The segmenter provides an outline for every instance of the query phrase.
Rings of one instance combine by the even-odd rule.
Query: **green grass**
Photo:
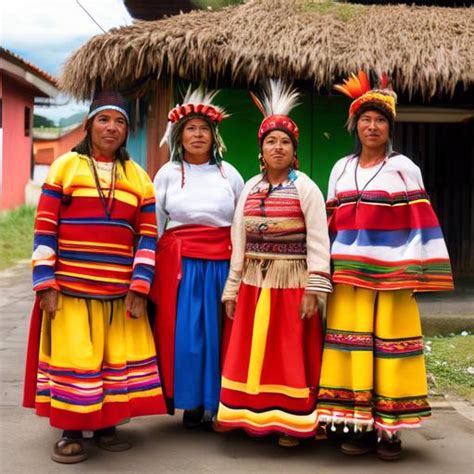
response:
[[[0,269],[4,269],[13,265],[19,260],[31,258],[33,235],[35,208],[28,206],[23,206],[12,211],[6,211],[0,215]]]
[[[439,337],[433,337],[425,338],[425,348],[431,347],[431,350],[425,349],[427,369],[429,373],[430,387],[430,392],[440,394],[450,395],[452,397],[464,399],[474,403],[474,374],[468,373],[468,368],[474,369],[474,335],[465,335],[467,336],[455,335],[457,336]]]

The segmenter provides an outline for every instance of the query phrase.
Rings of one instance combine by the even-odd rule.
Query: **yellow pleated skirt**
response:
[[[423,418],[430,415],[430,408],[427,399],[427,387],[420,318],[416,301],[410,290],[377,291],[338,283],[328,301],[327,327],[324,345],[318,405],[318,422],[342,423],[361,428],[373,427],[389,432],[408,427],[417,427]]]
[[[62,429],[93,430],[116,425],[120,421],[132,417],[166,412],[159,375],[153,337],[146,314],[136,320],[126,316],[124,299],[110,301],[88,300],[61,294],[57,313],[52,320],[43,314],[41,332],[35,404],[38,415],[49,416],[51,425]]]

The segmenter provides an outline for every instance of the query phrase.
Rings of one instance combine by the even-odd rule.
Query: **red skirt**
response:
[[[253,435],[261,436],[273,433],[286,434],[299,437],[309,437],[315,434],[317,425],[316,406],[322,351],[322,328],[320,316],[316,314],[310,319],[300,319],[300,306],[305,288],[287,289],[265,289],[241,283],[235,315],[223,369],[221,396],[217,420],[220,431],[241,428]]]

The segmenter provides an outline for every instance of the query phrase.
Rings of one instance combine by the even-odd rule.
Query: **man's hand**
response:
[[[55,289],[46,289],[38,292],[38,296],[40,301],[39,305],[41,310],[45,312],[47,317],[54,319],[58,307],[59,291]]]
[[[147,298],[143,295],[135,292],[131,290],[129,290],[126,296],[125,301],[125,307],[126,311],[128,311],[132,318],[138,318],[146,315],[147,307]]]
[[[236,306],[236,301],[234,300],[227,300],[224,302],[225,308],[225,312],[228,318],[232,320],[234,319],[235,310]]]

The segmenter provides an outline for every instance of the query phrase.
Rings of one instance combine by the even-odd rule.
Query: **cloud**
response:
[[[1,42],[3,46],[52,75],[58,76],[64,63],[71,54],[93,36],[103,32],[81,8],[75,0],[13,0],[2,2],[1,13]],[[132,21],[121,0],[80,0],[81,3],[93,17],[105,30],[122,25],[130,24]],[[67,104],[61,106],[47,107],[35,107],[35,113],[42,115],[57,121],[61,118],[69,116],[79,111],[87,110],[88,104],[78,103],[63,97],[58,97],[55,102]]]
[[[2,3],[2,45],[35,64],[53,75],[58,75],[63,64],[72,53],[94,35],[101,34],[101,30],[80,7],[75,0],[16,0]],[[121,0],[80,0],[81,3],[99,24],[106,30],[121,25],[130,24],[132,21]]]

